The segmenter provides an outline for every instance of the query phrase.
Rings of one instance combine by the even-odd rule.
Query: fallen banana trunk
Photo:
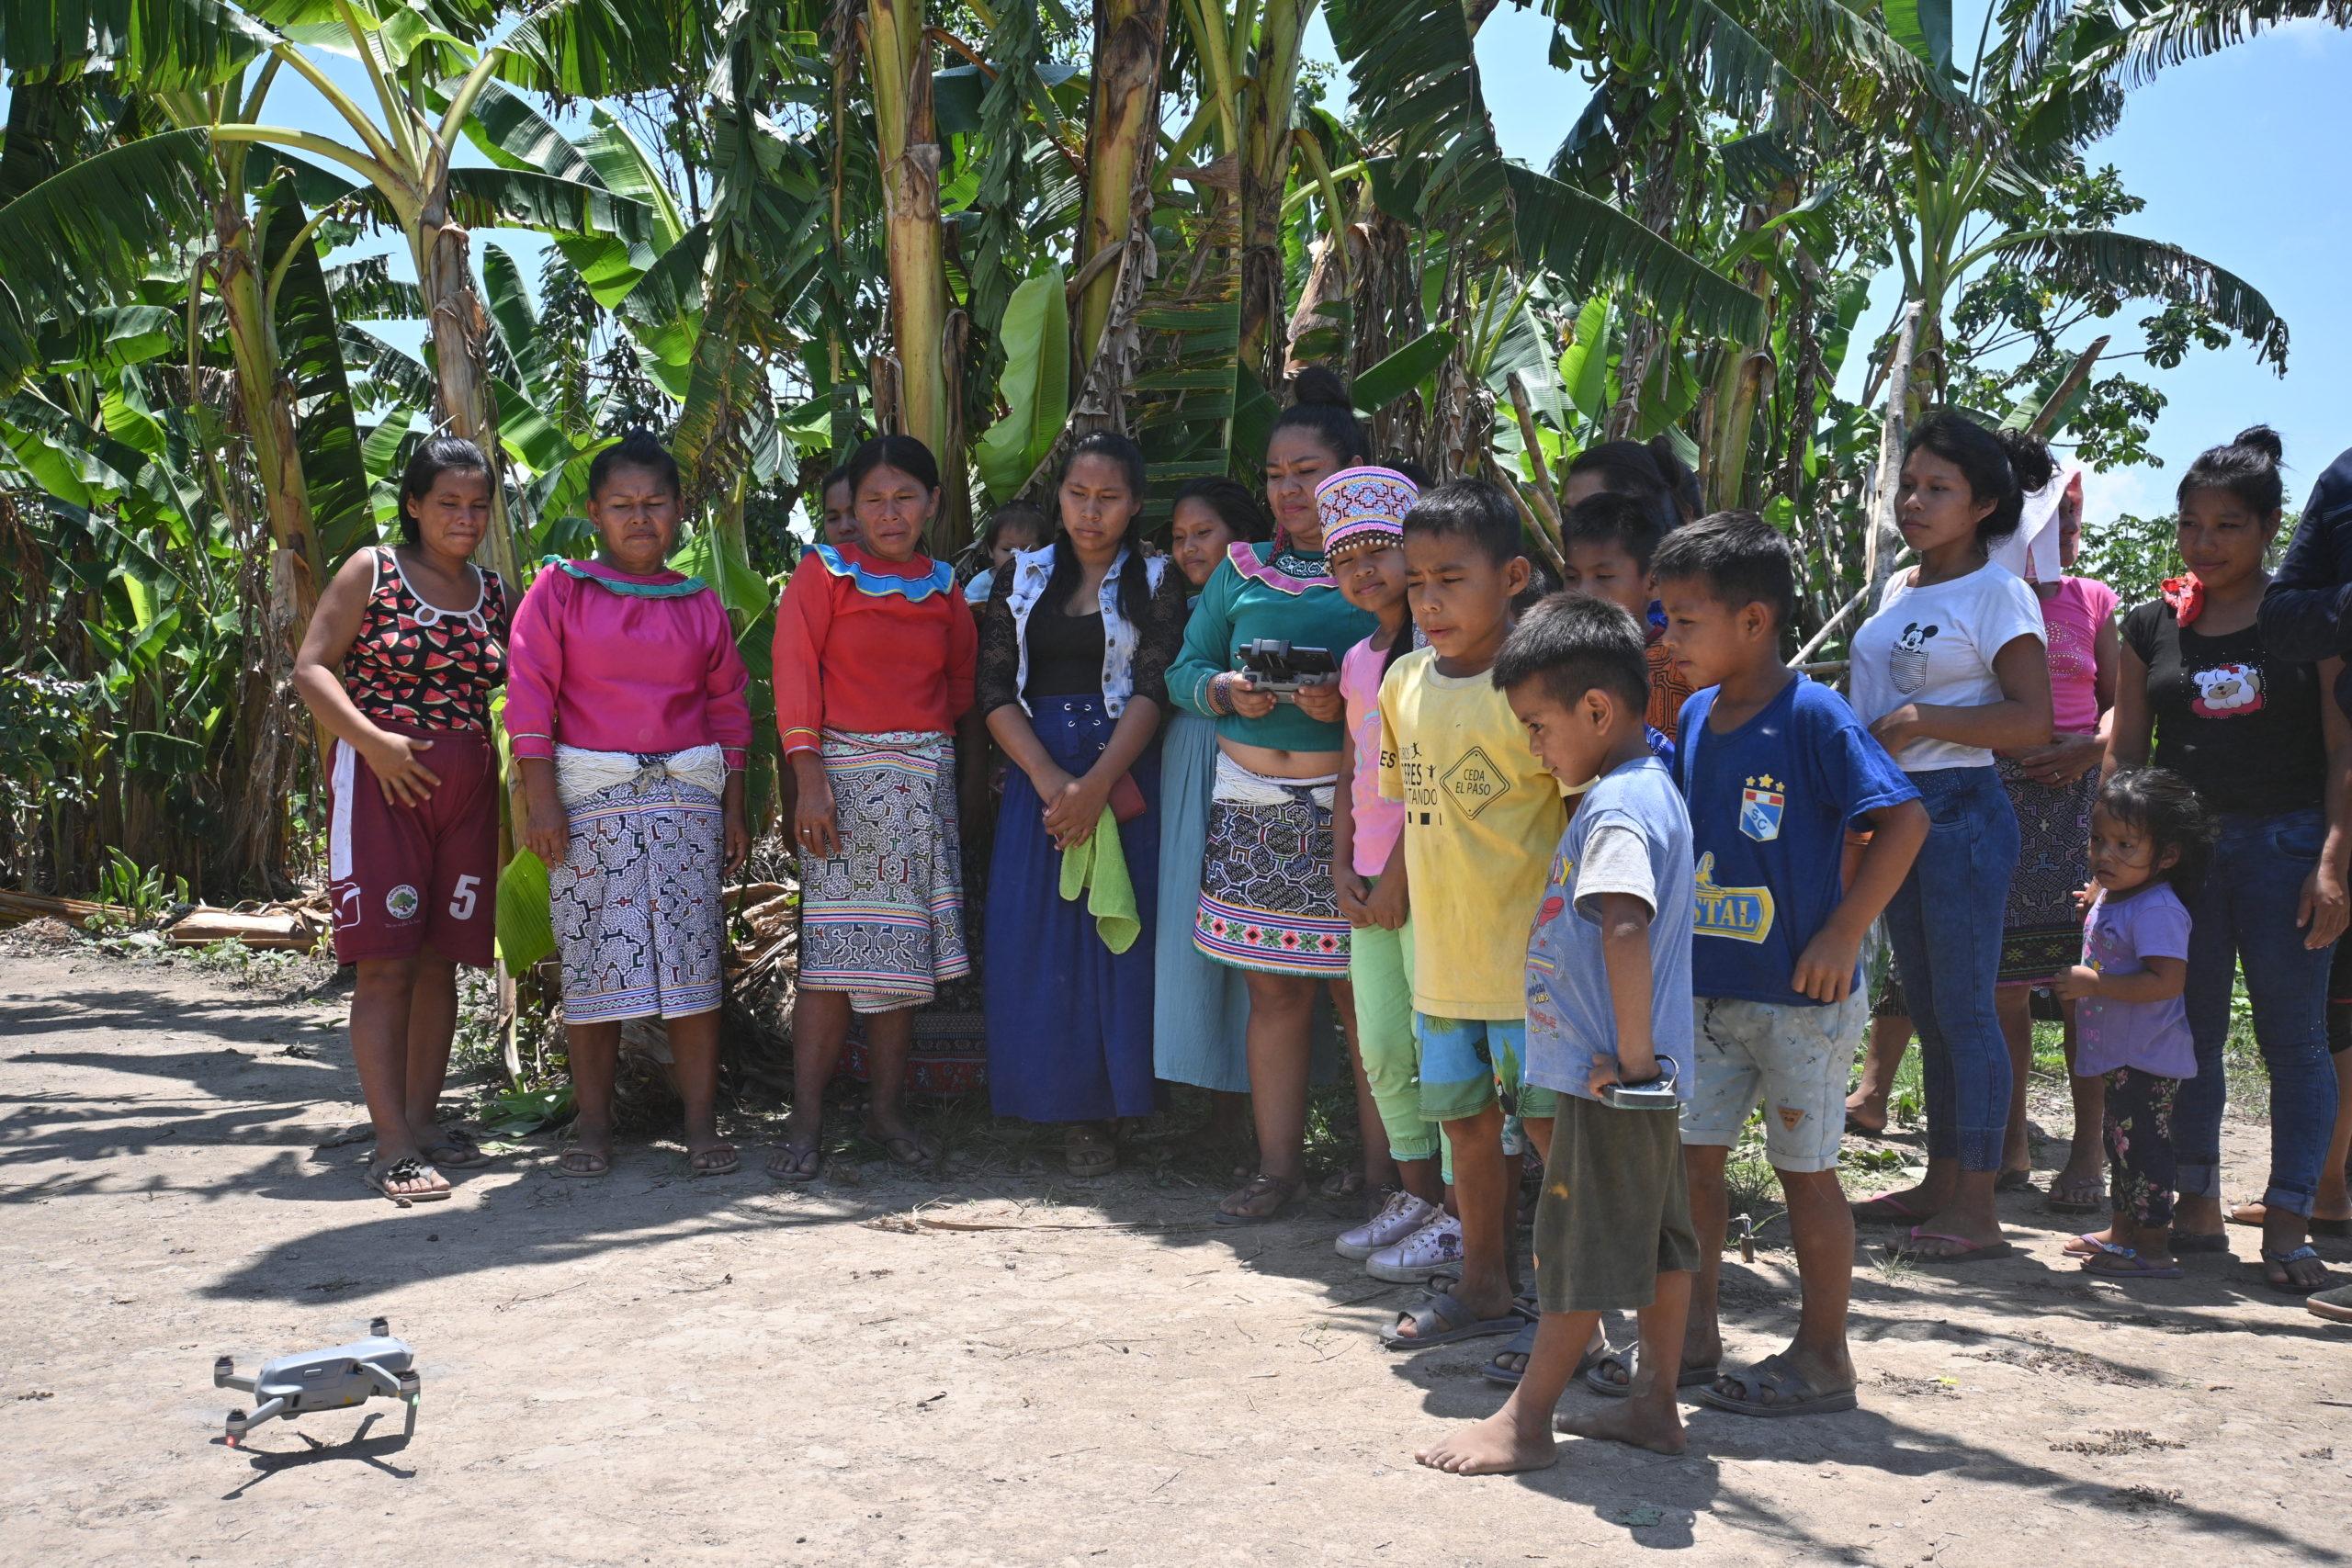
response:
[[[229,909],[196,905],[164,928],[163,934],[172,946],[207,946],[224,940],[264,950],[307,951],[318,944],[332,925],[322,896],[299,901],[283,901],[248,909]],[[108,903],[0,890],[0,923],[14,923],[50,917],[84,929],[94,919],[115,925],[138,925],[142,916],[131,908]]]
[[[168,927],[164,933],[172,946],[206,946],[223,941],[236,941],[250,948],[264,950],[310,951],[324,937],[328,924],[304,909],[283,907],[248,913],[198,906]]]
[[[77,926],[93,918],[127,922],[135,918],[135,912],[124,906],[10,891],[0,891],[0,921],[14,923],[47,917],[57,919]]]

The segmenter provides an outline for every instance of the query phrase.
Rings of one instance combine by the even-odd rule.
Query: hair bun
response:
[[[1293,398],[1295,405],[1323,405],[1334,407],[1352,412],[1353,405],[1346,382],[1334,371],[1323,366],[1309,366],[1301,371],[1293,382]]]
[[[2041,490],[2048,484],[2056,472],[2056,465],[2045,440],[2024,430],[2001,429],[1995,433],[2009,462],[2020,492],[2029,493]]]
[[[2280,437],[2275,430],[2266,424],[2258,424],[2240,432],[2230,444],[2236,447],[2251,449],[2262,453],[2274,464],[2283,460],[2283,445]]]

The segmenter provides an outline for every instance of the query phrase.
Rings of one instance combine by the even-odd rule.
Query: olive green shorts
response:
[[[1561,1093],[1558,1099],[1543,1193],[1532,1225],[1539,1303],[1544,1313],[1636,1310],[1653,1304],[1658,1273],[1696,1270],[1700,1253],[1690,1213],[1677,1111],[1617,1109],[1578,1095]]]

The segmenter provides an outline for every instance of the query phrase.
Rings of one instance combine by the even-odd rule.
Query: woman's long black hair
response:
[[[1113,432],[1100,430],[1080,439],[1071,447],[1062,471],[1063,481],[1079,460],[1090,457],[1102,457],[1119,466],[1137,504],[1121,539],[1127,552],[1116,590],[1121,615],[1131,626],[1140,626],[1150,598],[1141,504],[1146,495],[1145,460],[1138,447],[1129,438]],[[1059,523],[1057,501],[1054,543],[1054,565],[1045,591],[1045,603],[1057,607],[1066,603],[1079,578],[1079,562]]]

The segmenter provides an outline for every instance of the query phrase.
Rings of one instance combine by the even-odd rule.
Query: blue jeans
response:
[[[2195,904],[2184,1005],[2196,1047],[2198,1072],[2180,1090],[2174,1118],[2173,1145],[2182,1195],[2219,1195],[2220,1135],[2226,1093],[2223,1061],[2233,979],[2242,964],[2252,1008],[2254,1031],[2270,1083],[2271,1168],[2263,1201],[2308,1217],[2332,1132],[2338,1093],[2326,1040],[2325,1011],[2333,949],[2308,950],[2295,919],[2301,889],[2324,846],[2326,827],[2321,809],[2311,808],[2268,817],[2222,813],[2211,871]]]
[[[1995,1172],[2001,1158],[2012,1080],[2008,1054],[1994,1003],[2008,887],[2021,852],[2020,831],[2007,791],[1993,766],[1912,772],[1932,825],[1919,854],[1883,916],[1906,1000],[1921,1043],[1929,1158],[1957,1158],[1964,1172]]]

